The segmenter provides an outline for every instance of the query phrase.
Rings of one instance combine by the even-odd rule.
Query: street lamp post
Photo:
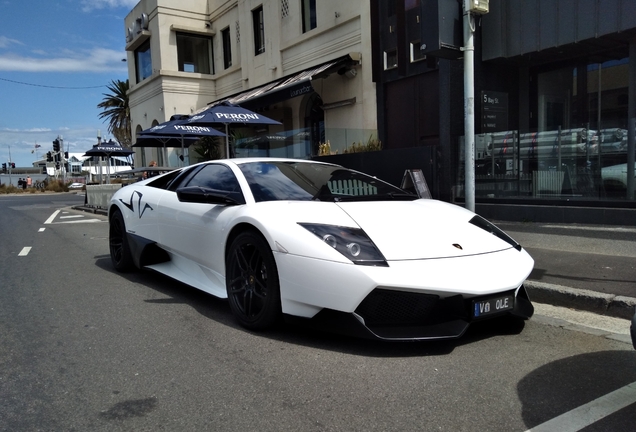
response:
[[[465,200],[465,207],[471,211],[475,212],[475,112],[474,89],[474,39],[475,25],[474,14],[481,15],[487,13],[489,8],[488,0],[463,0],[464,47],[461,49],[464,53],[464,86],[465,96],[464,100],[465,116],[464,148],[465,152],[465,190],[464,194]]]

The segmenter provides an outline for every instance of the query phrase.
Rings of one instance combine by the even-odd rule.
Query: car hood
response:
[[[421,199],[416,201],[336,203],[337,205],[353,219],[357,225],[365,231],[387,260],[407,260],[458,257],[496,252],[511,248],[512,246],[489,232],[470,223],[475,214],[458,206],[434,200]]]

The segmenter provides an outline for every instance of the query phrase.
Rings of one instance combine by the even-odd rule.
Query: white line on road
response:
[[[18,255],[19,256],[27,256],[32,248],[33,247],[24,247]]]
[[[44,223],[45,224],[51,224],[52,222],[58,214],[59,214],[60,210],[56,210]]]
[[[45,227],[44,229],[43,227],[39,229],[38,232],[44,232],[45,231]]]
[[[77,218],[81,218],[85,216],[82,215],[72,215],[68,216],[61,216],[60,219],[64,219]]]
[[[636,402],[636,382],[628,385],[568,412],[526,431],[527,432],[550,432],[554,431],[565,432],[576,432],[611,414]]]
[[[56,224],[68,224],[85,223],[104,222],[103,220],[97,219],[84,219],[80,220],[70,221],[60,222],[56,222]]]

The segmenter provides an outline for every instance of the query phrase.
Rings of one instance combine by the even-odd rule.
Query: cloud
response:
[[[86,12],[98,9],[119,8],[126,8],[130,10],[140,1],[138,0],[82,0],[82,10]]]
[[[23,45],[23,43],[17,40],[5,37],[6,36],[0,36],[0,48],[6,48],[10,46],[11,45]]]
[[[97,73],[112,72],[126,73],[127,69],[126,64],[122,62],[122,58],[126,58],[126,53],[122,51],[102,48],[95,48],[95,49],[82,52],[78,54],[77,52],[66,52],[57,57],[46,58],[38,57],[29,57],[21,55],[10,54],[0,55],[0,71],[27,72],[93,72]]]

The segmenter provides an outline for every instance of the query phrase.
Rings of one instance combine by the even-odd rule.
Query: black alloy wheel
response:
[[[252,330],[261,330],[271,326],[280,317],[280,290],[277,270],[274,258],[268,244],[258,232],[247,231],[238,235],[232,242],[226,258],[226,283],[228,298],[232,312],[241,325]]]
[[[134,266],[134,265],[126,233],[125,224],[121,212],[116,209],[110,219],[109,230],[109,244],[111,260],[113,265],[117,271],[122,272],[130,271]]]

